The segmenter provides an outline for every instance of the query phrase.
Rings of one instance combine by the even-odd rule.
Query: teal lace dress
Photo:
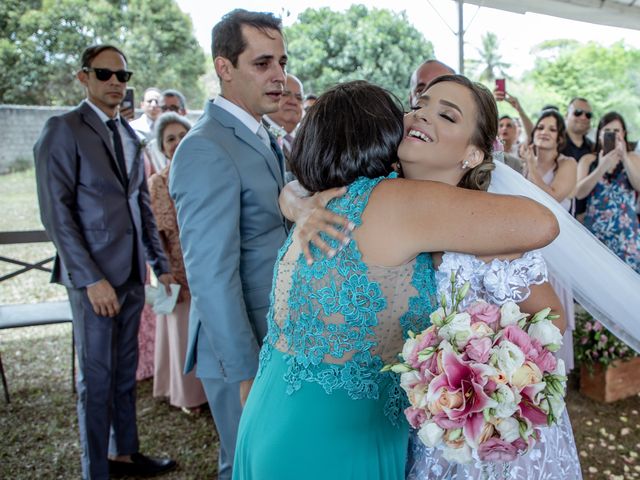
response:
[[[280,250],[275,269],[267,333],[260,356],[260,367],[240,422],[233,474],[235,480],[280,480],[403,479],[407,452],[408,426],[403,414],[406,399],[399,386],[397,374],[379,372],[384,364],[395,360],[408,330],[418,331],[428,327],[428,317],[436,305],[434,272],[430,255],[423,253],[407,264],[395,267],[371,266],[363,262],[357,245],[354,240],[331,260],[314,251],[319,260],[309,267],[291,235]],[[346,195],[329,203],[330,210],[346,216],[358,226],[372,189],[383,179],[360,178],[350,186]]]

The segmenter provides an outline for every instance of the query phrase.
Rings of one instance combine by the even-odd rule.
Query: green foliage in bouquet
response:
[[[637,355],[631,348],[621,341],[588,313],[579,311],[576,315],[576,327],[574,331],[574,353],[577,361],[587,366],[591,372],[594,365],[599,364],[607,366],[616,360],[629,360]]]

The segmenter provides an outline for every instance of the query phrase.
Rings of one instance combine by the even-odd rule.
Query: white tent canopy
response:
[[[459,72],[464,74],[464,54],[463,3],[498,9],[515,13],[524,14],[528,12],[547,15],[595,24],[640,30],[640,0],[456,0],[458,7],[458,31],[459,55]]]
[[[474,0],[467,0],[463,2],[522,14],[529,12],[554,16],[574,20],[610,26],[640,30],[640,0]]]

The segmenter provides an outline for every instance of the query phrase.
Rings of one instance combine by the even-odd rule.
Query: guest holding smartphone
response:
[[[495,88],[493,92],[494,97],[497,102],[505,101],[511,105],[517,112],[520,119],[527,138],[531,136],[533,129],[533,124],[516,97],[508,93],[506,89],[506,79],[500,78],[495,80]],[[515,155],[519,154],[516,146],[518,138],[514,138],[515,141],[511,142],[504,138],[502,127],[499,130],[499,135],[505,144],[505,152]],[[505,116],[501,116],[500,119],[501,124]]]
[[[621,115],[615,112],[609,112],[602,117],[597,128],[595,153],[584,155],[579,161],[577,173],[578,182],[575,196],[579,199],[586,199],[586,212],[583,224],[598,238],[636,271],[640,273],[640,242],[637,197],[640,190],[640,154],[633,151],[627,139],[626,123]]]

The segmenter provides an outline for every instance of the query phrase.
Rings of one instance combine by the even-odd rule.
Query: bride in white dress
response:
[[[417,109],[405,117],[405,136],[398,151],[404,177],[419,180],[433,180],[470,189],[487,190],[496,193],[525,195],[538,201],[553,211],[560,223],[561,229],[559,238],[540,252],[505,252],[505,259],[484,261],[469,255],[448,252],[443,255],[438,280],[440,290],[449,283],[449,271],[457,270],[474,285],[468,299],[483,299],[500,304],[512,299],[518,303],[523,311],[534,312],[550,306],[559,313],[559,301],[547,282],[547,261],[555,276],[572,285],[574,296],[590,313],[634,349],[640,352],[640,336],[634,320],[640,308],[640,277],[599,242],[550,197],[504,164],[492,162],[493,141],[497,132],[497,109],[492,94],[484,87],[474,84],[464,77],[447,75],[434,80],[421,98]],[[582,479],[580,464],[568,415],[565,411],[558,425],[543,429],[541,440],[529,454],[512,463],[505,478],[523,480]],[[323,205],[340,193],[337,189],[320,194],[306,207],[297,203],[304,194],[290,183],[280,201],[291,214],[297,209],[298,218],[289,218],[294,221],[307,217],[296,229],[304,243],[312,241],[327,253],[330,247],[318,238],[317,231],[326,230],[327,224],[347,227],[346,221],[322,210]],[[414,433],[407,468],[408,479],[417,480],[455,480],[488,478],[480,466],[459,467],[444,460],[439,452],[424,446]],[[336,238],[347,241],[345,235],[337,233]]]
[[[494,167],[490,153],[495,137],[496,106],[490,91],[458,76],[435,79],[418,102],[418,108],[405,117],[405,137],[399,147],[398,153],[405,178],[436,180],[470,189],[488,189]],[[436,278],[439,298],[442,294],[449,295],[451,272],[457,272],[458,288],[468,281],[471,287],[464,301],[464,307],[480,299],[499,306],[510,300],[518,303],[523,311],[533,313],[548,306],[559,312],[561,305],[549,284],[546,264],[540,252],[528,252],[521,256],[513,255],[504,259],[482,259],[462,253],[447,252],[442,255]],[[511,463],[505,478],[527,480],[582,479],[579,460],[569,419],[565,410],[558,425],[542,428],[540,441],[528,454]],[[461,480],[486,478],[487,470],[482,464],[463,466],[451,464],[443,458],[441,451],[424,446],[414,432],[407,466],[408,478],[412,480]],[[562,316],[559,327],[564,330],[564,320]],[[503,469],[499,467],[497,475],[501,477]]]
[[[468,281],[471,286],[462,306],[464,308],[475,301],[480,300],[499,305],[511,300],[521,305],[529,299],[532,290],[548,281],[547,267],[540,252],[528,252],[520,258],[512,260],[494,260],[488,263],[470,255],[446,252],[443,256],[436,277],[439,295],[444,294],[448,296],[450,289],[450,272],[457,272],[458,288]],[[565,409],[557,425],[542,428],[540,439],[534,448],[526,455],[511,462],[504,478],[530,480],[567,479],[580,479],[582,476],[573,434],[568,415]],[[486,464],[477,463],[466,466],[451,464],[442,457],[441,451],[426,447],[413,432],[410,444],[409,460],[407,467],[407,479],[414,480],[446,479],[451,480],[483,479],[490,470]],[[496,469],[497,478],[502,478],[502,464]]]

